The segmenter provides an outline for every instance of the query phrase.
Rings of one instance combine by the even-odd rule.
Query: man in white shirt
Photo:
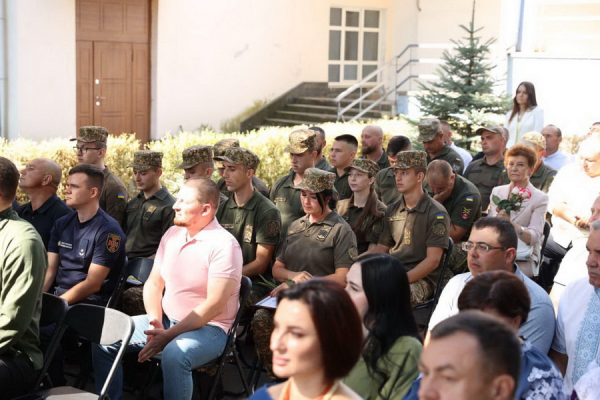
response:
[[[546,141],[546,154],[542,159],[543,163],[557,171],[568,162],[569,156],[560,150],[559,146],[562,141],[562,133],[560,129],[554,125],[547,125],[542,129],[541,133],[544,137]]]
[[[547,294],[540,286],[524,275],[514,263],[518,241],[516,231],[510,222],[502,219],[490,217],[485,217],[480,219],[474,224],[468,241],[463,244],[464,248],[468,255],[467,260],[469,272],[457,275],[450,280],[443,291],[429,323],[428,330],[430,331],[440,322],[458,313],[457,300],[467,282],[474,276],[484,272],[502,270],[513,273],[523,281],[529,293],[531,300],[531,307],[527,321],[520,327],[519,334],[542,352],[547,354],[553,338],[554,314],[551,302]]]
[[[588,276],[574,282],[567,287],[559,305],[555,336],[550,353],[551,358],[564,375],[567,388],[571,390],[576,383],[588,371],[588,366],[593,362],[600,364],[600,229],[600,221],[596,221],[591,224],[591,231],[586,246],[589,253],[587,264]]]
[[[463,161],[464,165],[463,173],[474,157],[466,150],[457,146],[452,140],[452,128],[446,120],[440,120],[444,143],[457,152]]]

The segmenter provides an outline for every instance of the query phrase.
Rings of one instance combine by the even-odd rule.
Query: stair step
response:
[[[309,104],[303,104],[289,103],[283,111],[292,111],[304,113],[313,113],[324,114],[337,115],[337,106],[329,106]],[[383,114],[387,114],[390,112],[380,111],[375,109],[368,111],[365,115],[365,117],[376,118],[381,118]],[[351,116],[357,115],[361,111],[357,108],[353,108],[347,111],[346,115]]]
[[[295,99],[295,104],[320,104],[332,106],[338,106],[334,99],[323,97],[300,97]],[[376,107],[393,107],[393,101],[384,100]],[[346,98],[341,100],[340,103],[343,105],[348,105],[356,99],[350,99]],[[377,100],[363,100],[362,102],[363,106],[366,105],[370,105]]]
[[[275,112],[275,117],[280,119],[295,120],[307,120],[324,122],[337,121],[337,114],[308,113],[304,112],[300,112],[284,110],[280,110]]]
[[[268,124],[266,125],[269,126],[286,126],[305,125],[312,126],[320,123],[322,122],[311,121],[307,121],[293,120],[277,118],[267,118],[263,121]]]

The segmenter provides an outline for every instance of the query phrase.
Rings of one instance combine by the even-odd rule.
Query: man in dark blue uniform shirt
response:
[[[55,162],[49,159],[43,158],[37,158],[27,163],[25,168],[21,172],[21,176],[19,182],[19,186],[24,193],[29,197],[30,202],[16,207],[15,210],[21,218],[31,223],[40,235],[47,250],[52,227],[57,220],[72,211],[66,204],[57,197],[56,192],[61,181],[62,175],[61,167]]]
[[[76,212],[63,217],[55,223],[48,247],[48,269],[43,289],[48,292],[56,281],[53,292],[67,301],[70,305],[81,302],[105,305],[115,286],[125,261],[125,236],[119,224],[99,207],[99,198],[103,187],[104,175],[97,166],[82,164],[70,170],[65,193],[67,206],[72,207]]]

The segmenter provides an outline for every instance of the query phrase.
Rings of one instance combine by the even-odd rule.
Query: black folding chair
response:
[[[76,304],[68,310],[63,328],[70,327],[79,335],[92,343],[106,346],[121,342],[121,346],[105,382],[97,399],[102,400],[108,399],[107,391],[113,379],[134,331],[134,324],[130,317],[116,310],[88,304]],[[73,387],[63,386],[34,393],[43,399],[60,400],[73,400],[79,398],[97,398],[93,394]]]
[[[134,276],[139,282],[145,283],[150,275],[154,263],[154,259],[150,258],[137,258],[127,262],[121,274],[117,285],[108,303],[107,307],[112,308],[116,308],[127,284],[127,280],[129,276]]]
[[[448,248],[444,252],[440,261],[438,268],[440,268],[440,274],[435,288],[433,297],[430,299],[422,303],[415,306],[413,310],[419,314],[427,310],[426,318],[420,322],[424,323],[425,331],[426,331],[431,317],[435,308],[437,305],[444,285],[446,273],[454,244],[453,240],[449,236]]]
[[[193,373],[195,384],[195,388],[201,390],[200,383],[200,379],[198,369],[203,368],[218,366],[210,391],[207,398],[213,400],[219,380],[226,362],[231,361],[235,363],[241,379],[246,397],[250,396],[251,392],[243,372],[239,354],[235,342],[235,334],[238,327],[244,306],[250,294],[252,283],[249,277],[242,276],[239,297],[241,303],[233,323],[227,334],[227,340],[225,346],[221,355],[215,359],[197,368]],[[148,395],[150,388],[155,379],[157,374],[160,369],[162,353],[152,358],[153,364],[147,374],[137,399],[146,399]],[[239,397],[236,393],[233,397]]]
[[[127,277],[127,267],[129,264],[128,258],[126,256],[124,263],[123,268],[122,268],[115,286],[111,295],[108,300],[106,307],[109,308],[116,308],[117,303],[126,281]]]
[[[551,228],[551,224],[547,221],[545,221],[543,230],[542,243],[539,260],[537,266],[537,271],[534,271],[534,276],[533,280],[540,285],[544,289],[549,292],[551,288],[553,283],[553,279],[557,272],[557,268],[542,268],[546,265],[551,266],[555,265],[555,263],[543,264],[544,256],[544,252],[546,247],[550,232]]]
[[[47,293],[43,293],[42,302],[42,308],[40,318],[40,327],[50,326],[54,324],[54,331],[50,339],[44,352],[44,360],[42,368],[34,385],[31,391],[32,394],[39,389],[42,383],[46,380],[48,387],[52,387],[52,383],[49,379],[46,374],[51,361],[58,346],[61,338],[64,331],[63,326],[64,320],[68,310],[68,303],[63,299],[57,296]]]

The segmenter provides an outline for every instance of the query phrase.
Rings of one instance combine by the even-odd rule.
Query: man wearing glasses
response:
[[[531,307],[527,321],[520,328],[519,335],[545,354],[547,354],[553,339],[555,322],[553,306],[547,293],[538,285],[522,273],[514,262],[518,240],[516,232],[511,223],[502,219],[490,217],[480,218],[474,225],[468,240],[461,245],[468,255],[467,259],[469,272],[457,275],[450,280],[440,296],[439,302],[430,320],[428,329],[427,342],[431,331],[437,324],[449,317],[458,313],[457,300],[465,285],[472,277],[484,272],[502,270],[513,273],[521,279],[527,288],[531,299]]]
[[[85,126],[79,128],[79,132],[77,137],[71,140],[76,140],[77,144],[74,148],[79,164],[89,164],[94,165],[104,172],[104,186],[99,201],[102,209],[122,226],[125,219],[126,207],[129,195],[121,179],[114,175],[104,163],[104,159],[107,151],[107,137],[109,132],[106,128],[98,126]]]

